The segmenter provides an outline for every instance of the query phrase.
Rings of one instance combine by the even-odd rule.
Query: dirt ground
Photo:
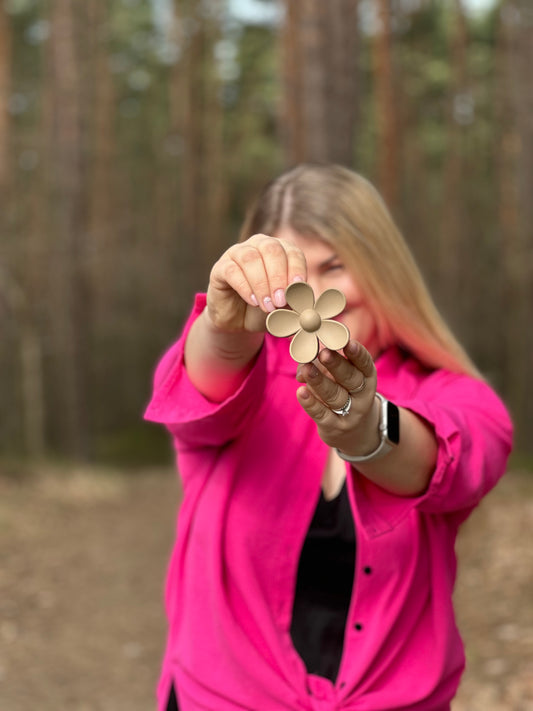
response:
[[[0,711],[148,711],[154,708],[154,694],[165,630],[162,606],[163,579],[174,531],[175,510],[181,494],[173,472],[168,469],[134,472],[40,467],[39,472],[28,472],[0,465]],[[460,572],[456,594],[459,623],[466,644],[468,667],[453,711],[533,711],[533,475],[515,471],[509,474],[466,523],[458,545]]]

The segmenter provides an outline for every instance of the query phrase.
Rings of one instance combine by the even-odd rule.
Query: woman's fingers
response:
[[[283,247],[287,256],[287,282],[284,288],[297,281],[305,281],[307,278],[307,264],[304,254],[301,249],[298,248],[286,240],[278,239],[277,240]]]
[[[316,397],[309,387],[302,387],[297,390],[296,395],[300,404],[310,417],[316,422],[319,427],[326,428],[332,428],[338,424],[334,419],[339,417],[320,399]]]
[[[324,349],[319,356],[320,363],[331,373],[332,377],[350,393],[355,395],[361,393],[366,387],[366,380],[375,378],[375,366],[371,355],[363,346],[356,341],[352,340],[347,344],[344,350],[346,358],[335,352],[328,349]]]
[[[285,305],[284,290],[287,284],[288,262],[286,251],[278,239],[258,235],[250,240],[239,249],[235,249],[233,258],[238,262],[248,278],[251,287],[260,307],[267,312],[273,311],[276,307]]]
[[[375,366],[373,358],[367,349],[360,343],[352,339],[349,342],[344,349],[345,354],[347,359],[368,378],[369,377],[375,376]]]
[[[245,281],[250,300],[254,305],[259,306],[266,311],[274,310],[271,306],[270,287],[269,278],[263,260],[259,251],[255,245],[249,244],[233,246],[228,252],[228,262],[226,266],[226,273],[231,272],[235,265],[239,270]],[[278,269],[286,274],[286,263],[282,264],[278,264]],[[228,283],[231,283],[228,278]]]
[[[289,284],[307,277],[307,267],[303,252],[289,242],[264,235],[257,234],[244,242],[231,246],[212,267],[207,294],[207,312],[211,321],[217,328],[233,331],[248,331],[253,332],[265,330],[265,315],[273,310],[286,304],[285,289]]]
[[[255,235],[247,241],[233,246],[227,252],[222,265],[228,282],[247,302],[259,306],[264,312],[270,312],[286,303],[284,292],[287,285],[298,279],[306,279],[306,264],[304,254],[290,243],[264,235]]]
[[[310,363],[301,366],[298,371],[298,381],[305,382],[315,397],[320,399],[330,410],[337,409],[341,409],[346,403],[348,396],[347,390],[335,380],[331,379],[319,371],[319,370],[314,364]]]
[[[216,292],[223,294],[227,292],[234,292],[246,303],[252,306],[257,306],[249,283],[244,272],[238,264],[224,255],[214,266],[210,275],[210,288]]]
[[[348,452],[353,450],[355,444],[365,451],[371,451],[375,443],[378,412],[376,408],[376,372],[372,358],[366,349],[359,343],[352,341],[345,347],[346,358],[334,351],[325,348],[319,355],[317,363],[304,364],[297,369],[297,380],[306,385],[297,390],[297,399],[309,416],[316,422],[320,436],[328,445]]]
[[[340,409],[346,404],[349,394],[354,400],[354,405],[361,404],[363,410],[372,399],[375,391],[375,368],[372,358],[366,349],[353,340],[345,349],[350,355],[351,361],[334,351],[327,349],[322,350],[318,357],[318,367],[314,364],[304,364],[298,368],[297,379],[308,386],[315,396],[331,409]]]
[[[376,373],[372,357],[361,344],[351,341],[344,350],[346,357],[326,348],[318,355],[318,362],[300,365],[297,372],[297,380],[306,386],[297,390],[297,398],[304,410],[316,422],[320,436],[327,444],[347,451],[346,447],[352,447],[356,439],[374,437],[375,433],[375,407]]]

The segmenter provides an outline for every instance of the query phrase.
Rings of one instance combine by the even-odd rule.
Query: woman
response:
[[[455,576],[454,540],[459,526],[504,472],[511,444],[511,424],[506,410],[440,318],[409,251],[376,190],[359,175],[339,166],[302,165],[282,175],[265,189],[245,221],[240,242],[230,247],[213,267],[206,296],[200,294],[180,340],[164,356],[155,373],[155,391],[145,417],[165,424],[174,438],[184,493],[166,591],[169,633],[159,690],[159,709],[230,711],[334,711],[448,710],[464,666],[463,647],[453,618],[452,593]],[[288,354],[288,341],[265,334],[265,315],[285,304],[284,288],[305,279],[318,294],[332,286],[344,292],[348,304],[340,318],[352,335],[342,355],[324,348],[314,363],[297,366]]]

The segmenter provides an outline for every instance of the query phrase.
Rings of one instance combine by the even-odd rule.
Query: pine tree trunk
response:
[[[392,208],[396,207],[398,200],[399,172],[399,135],[398,131],[399,117],[394,88],[395,84],[392,51],[392,42],[390,0],[378,0],[377,4],[379,23],[379,28],[375,35],[373,48],[376,115],[378,130],[377,159],[378,184],[386,202]]]
[[[516,448],[532,453],[533,448],[528,426],[533,420],[533,389],[531,377],[533,362],[533,338],[531,325],[533,321],[533,237],[531,197],[533,193],[533,128],[531,121],[533,106],[533,93],[530,78],[533,55],[533,24],[526,19],[530,16],[529,4],[524,0],[508,0],[503,4],[500,14],[500,49],[502,62],[500,84],[503,103],[501,119],[502,133],[500,141],[500,219],[504,290],[502,333],[505,342],[504,359],[504,390],[516,423]]]
[[[359,48],[358,3],[354,0],[335,0],[325,3],[321,0],[302,0],[297,3],[285,0],[285,22],[282,34],[283,66],[283,109],[282,122],[287,162],[294,163],[305,161],[330,161],[352,166],[354,157],[354,143],[356,132],[358,100],[358,52]]]
[[[27,295],[20,284],[16,282],[6,269],[0,263],[0,297],[7,305],[17,321],[18,352],[20,371],[21,412],[23,440],[25,453],[29,458],[38,460],[43,457],[45,450],[45,419],[44,378],[42,364],[42,346],[38,330],[35,325],[31,307]]]
[[[218,20],[218,4],[213,4],[210,18],[200,16],[201,6],[189,0],[178,4],[180,12],[177,22],[187,22],[190,30],[185,36],[183,55],[175,74],[171,91],[173,112],[178,131],[183,140],[183,149],[181,169],[180,200],[182,208],[181,231],[183,257],[191,268],[187,272],[190,283],[196,288],[206,280],[209,266],[221,250],[220,227],[223,223],[226,204],[222,174],[223,139],[222,134],[222,110],[219,100],[219,84],[214,65],[213,48],[220,35]]]
[[[438,261],[440,268],[440,300],[446,314],[457,313],[457,302],[464,304],[460,312],[463,318],[463,324],[454,324],[464,336],[466,330],[467,312],[465,283],[468,279],[468,250],[466,244],[468,232],[468,220],[465,202],[465,186],[467,166],[465,151],[465,127],[462,122],[461,107],[462,102],[467,102],[470,95],[469,89],[467,60],[468,35],[464,11],[461,0],[454,0],[449,46],[451,67],[451,80],[448,98],[447,114],[447,143],[444,167],[444,176],[442,212],[439,222],[440,227]],[[466,283],[470,291],[475,285]]]
[[[95,322],[109,318],[108,310],[112,299],[113,278],[119,253],[117,242],[118,234],[115,217],[115,206],[118,201],[115,180],[115,170],[116,148],[114,131],[116,98],[114,85],[109,66],[108,34],[110,22],[108,4],[103,0],[90,0],[87,5],[89,15],[88,38],[91,61],[89,65],[91,81],[85,104],[91,119],[91,167],[88,187],[88,237],[90,241],[89,267],[91,290],[94,295]]]
[[[50,326],[54,334],[57,367],[56,382],[63,417],[61,426],[65,449],[73,457],[84,458],[88,457],[86,382],[88,349],[85,342],[88,325],[88,292],[84,261],[86,231],[83,174],[81,92],[83,85],[80,77],[76,20],[77,4],[71,0],[53,0],[51,8],[50,74],[48,78],[50,85],[50,158],[49,173],[52,190],[52,233],[55,247],[54,278],[51,288],[53,296],[54,318]]]
[[[0,197],[5,195],[8,183],[9,175],[9,119],[8,106],[11,78],[12,52],[11,29],[8,15],[5,8],[5,4],[1,2],[0,7]]]

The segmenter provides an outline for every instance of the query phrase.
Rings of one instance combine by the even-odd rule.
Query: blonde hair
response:
[[[273,235],[283,227],[290,227],[301,235],[317,237],[332,246],[365,295],[366,303],[376,321],[380,344],[384,346],[396,344],[410,352],[425,366],[431,369],[442,368],[481,377],[475,365],[455,337],[436,308],[413,256],[379,193],[365,178],[342,166],[304,164],[291,169],[267,185],[247,214],[241,232],[241,241],[258,232]]]

